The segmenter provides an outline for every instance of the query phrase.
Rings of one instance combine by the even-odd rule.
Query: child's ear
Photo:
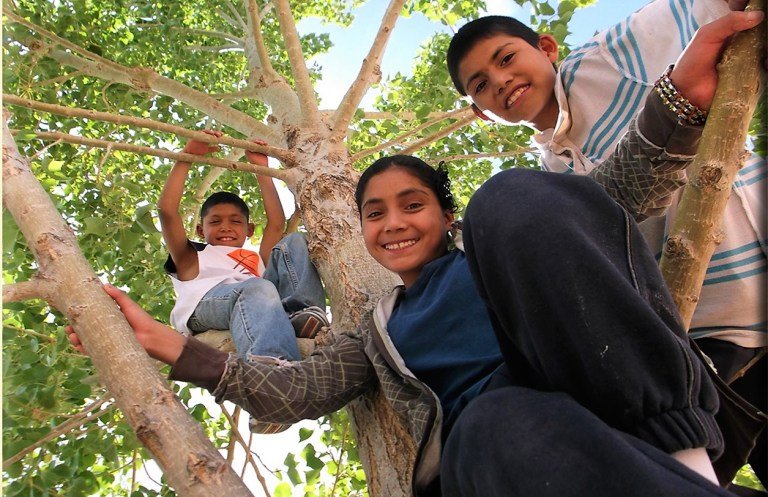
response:
[[[538,45],[540,49],[544,52],[552,63],[557,62],[559,54],[558,48],[559,48],[558,44],[556,40],[552,35],[546,34],[541,34],[539,37],[539,41]]]
[[[204,234],[202,224],[197,224],[196,227],[196,232],[199,238],[200,237],[202,239],[204,238]]]
[[[255,227],[254,223],[248,223],[248,227],[247,236],[249,238],[254,235]]]
[[[476,116],[482,120],[489,121],[491,120],[482,110],[473,103],[471,106],[472,110]]]
[[[448,210],[444,210],[446,221],[447,227],[450,231],[451,227],[451,226],[455,219],[455,214]]]

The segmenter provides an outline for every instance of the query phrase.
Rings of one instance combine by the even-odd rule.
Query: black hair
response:
[[[375,176],[391,168],[398,167],[404,169],[430,188],[435,194],[442,209],[446,210],[452,213],[456,211],[457,207],[450,189],[450,179],[448,175],[447,168],[442,161],[436,169],[430,166],[424,161],[413,156],[405,155],[384,156],[376,161],[364,171],[358,182],[355,193],[355,199],[359,211],[361,210],[364,193],[369,181]]]
[[[458,72],[459,66],[472,48],[480,41],[496,35],[502,34],[520,38],[532,46],[538,49],[539,39],[539,34],[515,18],[504,16],[487,16],[470,21],[459,29],[450,42],[446,57],[447,64],[449,73],[455,87],[461,95],[466,96],[466,90],[459,78]]]
[[[246,203],[237,195],[230,192],[222,191],[214,193],[207,198],[202,205],[200,217],[203,219],[211,208],[216,205],[223,204],[231,204],[237,207],[246,218],[247,221],[249,218],[249,209]]]

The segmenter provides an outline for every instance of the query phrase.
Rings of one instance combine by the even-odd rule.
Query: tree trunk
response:
[[[664,249],[660,265],[663,274],[679,310],[685,326],[689,327],[699,296],[709,262],[717,244],[721,243],[723,234],[720,228],[736,174],[743,164],[745,142],[750,121],[756,105],[760,84],[760,68],[765,52],[765,21],[749,31],[737,34],[725,52],[719,67],[718,87],[706,123],[697,155],[688,171],[689,182],[684,189],[675,219]],[[748,10],[765,10],[765,0],[751,0]]]
[[[101,380],[105,383],[131,426],[163,470],[168,482],[181,496],[236,496],[251,495],[247,488],[209,441],[201,427],[185,410],[135,339],[130,327],[116,305],[104,291],[98,278],[82,255],[74,235],[62,218],[18,151],[5,122],[3,142],[3,202],[16,221],[39,265],[39,276],[48,287],[45,292],[50,304],[64,314],[77,329],[78,335],[87,349]]]

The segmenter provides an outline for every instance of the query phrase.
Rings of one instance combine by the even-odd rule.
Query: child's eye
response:
[[[509,53],[502,58],[500,63],[502,66],[505,65],[510,62],[513,57],[514,57],[514,53]]]
[[[366,219],[373,219],[380,216],[382,212],[378,211],[369,211],[365,216]]]
[[[423,206],[423,204],[419,202],[412,202],[405,208],[408,210],[413,210],[418,209]]]
[[[480,92],[485,88],[486,84],[486,82],[484,81],[482,81],[476,85],[475,88],[474,93],[476,94]]]

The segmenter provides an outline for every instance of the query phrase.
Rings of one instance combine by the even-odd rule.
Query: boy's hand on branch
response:
[[[764,19],[764,13],[760,11],[745,12],[741,11],[732,11],[724,16],[699,28],[694,37],[678,59],[670,76],[671,80],[680,93],[692,103],[703,110],[709,110],[716,90],[718,78],[717,71],[717,64],[727,43],[734,34],[754,27]]]
[[[266,155],[260,152],[250,151],[246,150],[245,153],[247,160],[251,163],[261,166],[268,167],[268,160]],[[268,144],[265,141],[257,139],[253,139],[252,142],[258,145],[265,146]]]
[[[212,144],[196,140],[193,139],[186,143],[181,152],[197,155],[205,155],[219,150],[219,146],[216,144]],[[224,134],[221,131],[215,130],[203,130],[201,131],[207,134],[219,138]]]

